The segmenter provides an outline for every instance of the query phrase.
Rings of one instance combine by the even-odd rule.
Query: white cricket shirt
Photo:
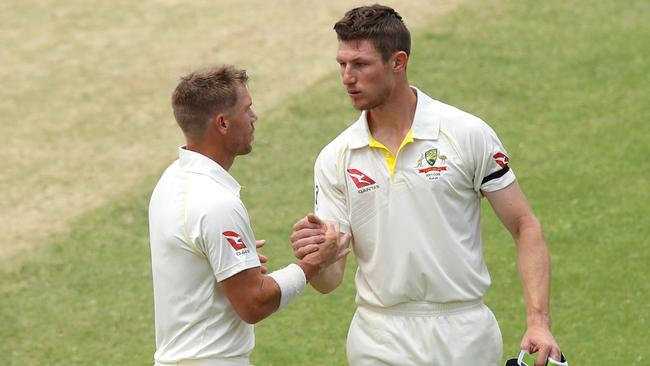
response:
[[[226,358],[246,364],[254,346],[253,326],[241,320],[218,283],[246,269],[260,266],[248,213],[239,197],[240,186],[232,176],[217,163],[201,154],[180,148],[178,160],[171,164],[163,174],[153,192],[149,208],[149,218],[155,310],[156,351],[154,357],[159,363],[173,363],[183,359]]]
[[[371,138],[364,110],[358,120],[323,149],[315,162],[316,214],[324,219],[341,221],[341,229],[353,234],[353,247],[358,264],[355,280],[357,291],[357,304],[387,307],[402,303],[420,301],[443,303],[458,301],[470,301],[482,298],[490,284],[490,277],[484,261],[480,225],[480,191],[495,191],[510,185],[516,177],[507,165],[509,157],[493,130],[479,118],[440,102],[413,88],[417,93],[417,105],[412,128],[413,142],[405,144],[396,158],[392,176],[382,150],[368,146]]]

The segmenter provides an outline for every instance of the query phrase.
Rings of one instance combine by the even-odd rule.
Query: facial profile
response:
[[[252,108],[252,98],[246,85],[241,84],[237,88],[237,100],[236,104],[223,114],[223,122],[226,126],[225,131],[225,142],[226,146],[234,156],[247,154],[251,152],[255,129],[254,124],[257,120],[257,116]]]
[[[339,41],[339,46],[336,59],[339,64],[342,81],[351,100],[354,107],[359,110],[367,110],[375,108],[383,104],[385,100],[389,97],[391,90],[394,85],[394,79],[389,62],[384,63],[381,54],[369,40],[353,40],[351,41]]]
[[[393,88],[396,84],[396,72],[405,71],[411,44],[410,34],[400,15],[393,8],[376,4],[375,5],[358,7],[350,10],[333,26],[339,42],[337,60],[341,68],[342,81],[346,88],[355,108],[361,110],[368,110],[381,106],[390,95]],[[394,62],[397,54],[400,67]]]

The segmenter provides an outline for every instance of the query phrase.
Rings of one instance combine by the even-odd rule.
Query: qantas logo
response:
[[[237,251],[241,250],[246,248],[246,246],[242,240],[240,235],[238,233],[231,231],[226,231],[222,233],[231,246]]]
[[[374,180],[360,171],[356,169],[348,169],[347,171],[355,184],[359,189],[375,184],[376,184]]]
[[[500,152],[499,152],[495,154],[494,153],[493,158],[498,165],[502,168],[505,168],[507,165],[509,161],[509,157],[504,154]]]
[[[352,168],[347,170],[348,174],[358,189],[359,194],[367,192],[372,191],[379,188],[379,185],[371,178],[362,172],[357,169]]]

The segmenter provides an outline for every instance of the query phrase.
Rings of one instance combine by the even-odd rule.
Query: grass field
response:
[[[0,205],[0,260],[37,246],[51,233],[65,232],[72,220],[119,197],[176,154],[168,146],[181,144],[182,138],[171,116],[169,96],[179,77],[197,67],[210,63],[232,63],[247,69],[252,78],[251,86],[256,93],[255,106],[262,113],[284,103],[286,98],[301,92],[330,71],[336,46],[330,26],[352,3],[361,4],[359,0],[305,1],[221,0],[217,1],[195,0],[188,2],[166,0],[91,2],[79,0],[30,2],[11,0],[0,2],[0,77],[5,86],[0,92],[0,133],[7,145],[2,157],[11,162],[0,171],[0,191],[4,192]],[[404,12],[415,29],[454,9],[461,0],[435,0],[416,8],[405,6],[405,0],[390,0],[398,8],[405,8]]]
[[[572,365],[649,365],[650,271],[650,230],[646,222],[650,215],[649,162],[650,111],[647,101],[650,90],[650,60],[645,43],[650,37],[650,4],[646,1],[510,1],[469,2],[413,31],[413,55],[409,66],[411,82],[438,99],[478,115],[493,125],[512,156],[511,165],[544,227],[553,258],[553,331]],[[67,229],[8,262],[0,273],[0,353],[6,365],[150,365],[154,349],[152,296],[146,213],[149,195],[158,175],[170,161],[146,154],[148,158],[133,166],[128,184],[80,216]],[[258,122],[253,154],[237,159],[231,173],[246,187],[242,193],[258,238],[266,238],[271,270],[292,260],[288,240],[291,225],[312,206],[311,171],[314,158],[322,146],[356,118],[340,85],[333,61],[330,70],[319,73],[302,89],[289,90],[286,97],[267,102]],[[254,365],[344,365],[346,328],[354,310],[354,261],[350,261],[343,286],[325,297],[310,290],[290,307],[257,325]],[[487,206],[483,216],[485,251],[494,283],[486,300],[499,320],[504,338],[504,356],[516,354],[526,320],[511,240]],[[3,116],[2,136],[12,131],[4,122],[19,121],[19,108],[35,108],[40,97],[27,98],[35,90],[27,90],[18,98],[1,101],[2,110],[14,111],[10,118]],[[156,146],[156,153],[172,160],[177,140],[169,129],[155,136],[163,146]],[[131,134],[125,131],[102,140],[101,149],[133,143]],[[167,110],[151,106],[154,117],[172,120]],[[171,87],[177,79],[158,69],[154,75],[167,77],[163,84]],[[172,59],[168,70],[183,71],[190,67]],[[135,136],[147,135],[151,123],[134,127]],[[83,115],[98,125],[102,110]],[[2,77],[19,84],[19,77],[4,69]],[[30,139],[31,133],[24,127],[16,139]],[[15,191],[9,197],[16,201],[28,191]],[[167,89],[154,95],[167,104]],[[48,144],[45,132],[33,144]],[[10,152],[8,160],[20,159],[20,152]],[[257,83],[253,92],[271,90]],[[77,181],[66,181],[70,187],[84,186]],[[28,72],[27,66],[15,66],[20,73]],[[40,187],[35,177],[25,183]],[[110,167],[110,155],[100,154]],[[56,208],[65,211],[69,201]],[[39,221],[32,223],[31,230],[37,230]],[[86,147],[86,157],[95,152]],[[92,134],[92,128],[78,132]]]

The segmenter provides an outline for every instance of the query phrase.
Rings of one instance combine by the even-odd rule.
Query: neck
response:
[[[199,153],[209,158],[217,163],[224,169],[228,171],[233,164],[235,157],[220,149],[221,144],[209,143],[204,142],[206,141],[193,141],[188,138],[186,142],[186,149],[195,152]]]
[[[386,133],[404,135],[410,130],[413,120],[417,103],[417,97],[415,92],[406,82],[395,88],[386,99],[385,103],[366,112],[370,130],[373,135],[381,135]]]

